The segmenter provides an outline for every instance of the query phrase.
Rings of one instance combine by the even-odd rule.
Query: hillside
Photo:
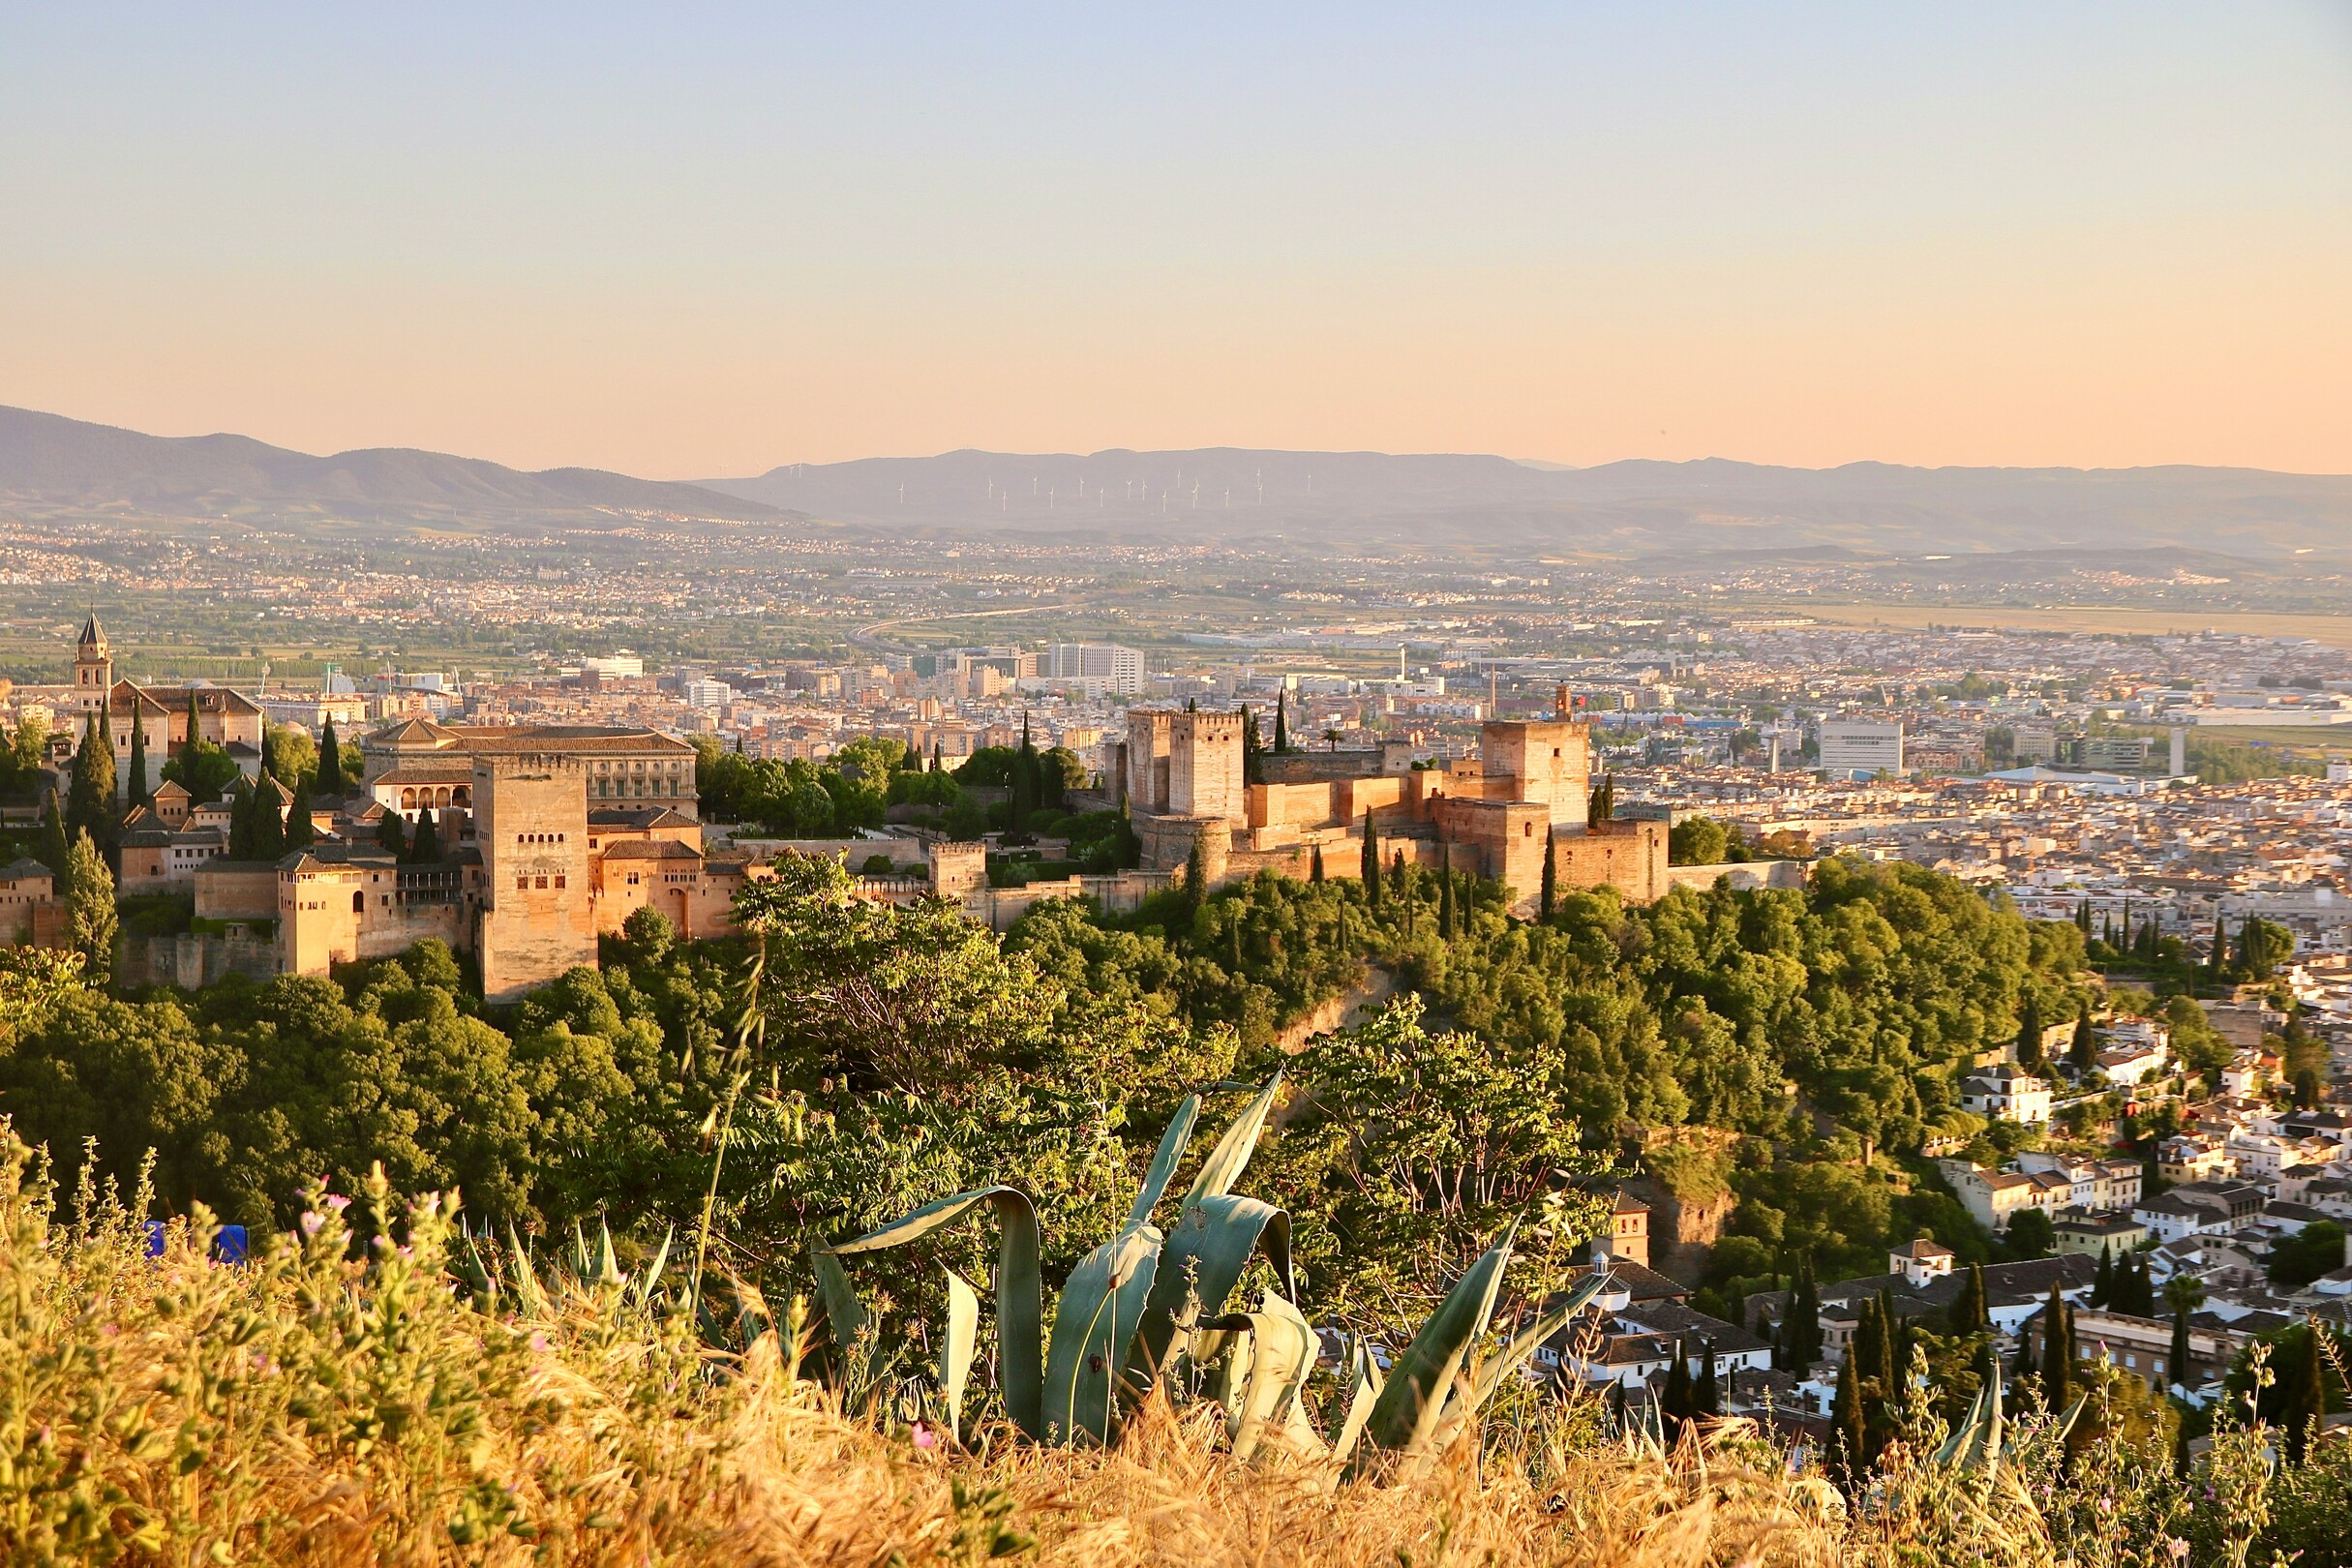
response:
[[[363,521],[442,516],[475,520],[575,517],[622,511],[740,521],[780,520],[783,514],[766,504],[690,485],[652,481],[585,467],[525,472],[484,461],[398,448],[354,450],[318,458],[232,435],[165,438],[31,410],[0,407],[0,500],[175,515],[320,511]]]
[[[1302,542],[1409,541],[1632,555],[1668,551],[1820,549],[1940,552],[2187,547],[2253,557],[2344,550],[2352,521],[2352,478],[2186,467],[2128,469],[1916,468],[1866,462],[1820,471],[1713,460],[1679,463],[1630,461],[1575,470],[1487,456],[1213,449],[1033,456],[963,450],[933,457],[784,466],[751,478],[707,480],[712,490],[837,521],[898,528],[1011,528],[1071,532],[1097,528],[1178,537],[1286,536]]]

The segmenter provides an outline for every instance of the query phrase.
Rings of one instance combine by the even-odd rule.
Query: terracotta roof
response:
[[[441,754],[404,758],[377,777],[371,784],[470,784],[472,776],[470,761],[464,755]]]
[[[666,805],[632,809],[591,808],[588,818],[589,827],[610,829],[621,829],[642,830],[659,829],[701,826],[693,820]]]
[[[160,784],[153,793],[155,800],[161,801],[167,798],[183,800],[192,799],[187,789],[177,781],[166,779]]]
[[[645,840],[631,839],[615,843],[602,852],[605,859],[674,859],[701,861],[703,858],[699,851],[673,840]]]

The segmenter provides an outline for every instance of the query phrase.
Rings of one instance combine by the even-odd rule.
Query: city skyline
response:
[[[392,445],[687,480],[874,455],[1211,446],[1485,452],[1583,466],[1628,458],[2091,467],[2183,463],[2347,472],[2352,443],[2335,413],[2352,400],[2352,177],[2337,155],[2352,129],[2352,20],[2313,4],[2228,14],[2171,8],[1991,9],[1955,22],[1834,8],[1420,16],[1395,10],[1113,20],[924,13],[810,19],[717,9],[654,26],[609,12],[405,13],[397,22],[256,8],[201,17],[105,7],[0,21],[0,192],[21,219],[0,249],[0,402],[172,436],[232,431],[309,452]]]

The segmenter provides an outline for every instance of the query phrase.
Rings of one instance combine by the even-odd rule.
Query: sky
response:
[[[1025,452],[1214,445],[1485,452],[1582,466],[1625,458],[2106,467],[2183,462],[2352,472],[2352,1],[2250,4],[1183,6],[109,5],[0,3],[0,402],[175,436],[229,430],[308,451],[417,445],[533,467],[580,464],[672,479],[748,474],[781,464],[980,447]]]

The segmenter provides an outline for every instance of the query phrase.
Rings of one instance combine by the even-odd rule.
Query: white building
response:
[[[1900,722],[1824,719],[1819,724],[1817,736],[1821,769],[1828,778],[1871,777],[1883,772],[1897,777],[1904,772],[1904,728]]]
[[[2052,1092],[2050,1082],[2012,1065],[2005,1064],[1970,1076],[1962,1085],[1961,1108],[1995,1121],[2005,1121],[2031,1126],[2046,1124],[2051,1117]]]
[[[713,709],[725,706],[734,698],[734,690],[727,682],[714,679],[703,678],[685,682],[683,695],[688,705],[698,709]]]
[[[1135,695],[1143,689],[1144,660],[1141,651],[1119,645],[1058,644],[1051,646],[1040,674],[1047,678],[1083,680],[1115,695]]]
[[[581,667],[583,672],[603,678],[638,678],[644,676],[643,658],[625,649],[613,655],[584,658]]]

